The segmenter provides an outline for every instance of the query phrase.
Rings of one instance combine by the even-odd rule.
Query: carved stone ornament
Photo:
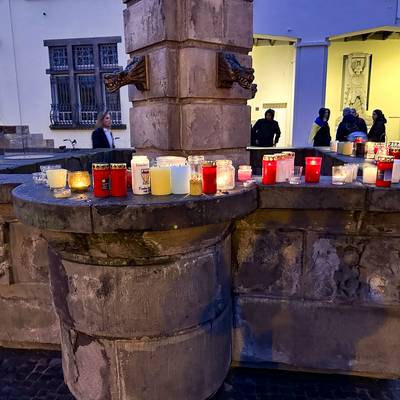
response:
[[[104,75],[104,80],[107,90],[111,93],[115,92],[123,86],[131,84],[134,84],[139,91],[149,90],[148,71],[148,61],[147,56],[135,56],[123,71]]]
[[[235,81],[242,87],[246,89],[252,90],[252,83],[254,80],[254,69],[242,66],[238,61],[235,55],[231,53],[219,52],[217,55],[217,87],[224,88],[232,88]]]

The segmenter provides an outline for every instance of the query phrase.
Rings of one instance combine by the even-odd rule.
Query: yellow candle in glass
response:
[[[89,187],[91,183],[89,173],[86,171],[77,171],[73,172],[69,172],[68,175],[68,184],[71,190],[75,192],[79,192],[86,191]]]
[[[54,169],[52,170],[47,170],[46,173],[48,182],[50,189],[63,188],[66,186],[67,176],[67,172],[69,172],[65,169]]]
[[[171,169],[168,167],[151,167],[150,170],[150,177],[151,193],[154,195],[167,195],[171,194],[172,189],[171,188]]]

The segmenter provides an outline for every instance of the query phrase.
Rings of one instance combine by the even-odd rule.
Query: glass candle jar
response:
[[[363,183],[366,184],[374,184],[376,183],[377,171],[377,166],[373,163],[368,163],[363,165]]]
[[[366,149],[366,145],[365,141],[361,138],[356,138],[355,143],[355,157],[362,158],[364,158]]]
[[[252,179],[252,167],[249,165],[240,165],[238,171],[238,181],[243,182],[247,181]]]
[[[132,189],[133,193],[137,195],[145,195],[150,193],[150,179],[149,160],[147,156],[133,156],[131,160]]]
[[[354,155],[353,154],[354,147],[354,143],[352,142],[344,142],[343,145],[343,155],[350,156]]]
[[[345,166],[333,166],[332,169],[332,184],[337,185],[342,185],[346,183],[347,172]]]
[[[377,169],[376,186],[379,187],[390,187],[391,185],[392,175],[394,160],[393,156],[383,155],[379,156],[378,155],[377,164]]]
[[[281,154],[284,154],[286,156],[285,163],[285,181],[289,181],[290,176],[292,171],[294,170],[295,164],[295,154],[294,152],[286,151]]]
[[[393,169],[392,174],[392,184],[398,184],[400,181],[400,159],[394,159]]]
[[[338,144],[339,142],[335,140],[336,141],[331,141],[330,146],[330,151],[333,152],[338,152]]]
[[[65,188],[67,180],[67,172],[69,172],[65,169],[51,169],[46,171],[47,181],[50,188],[51,189]]]
[[[73,172],[69,172],[68,175],[68,185],[72,192],[82,192],[87,191],[91,183],[90,176],[88,172],[86,171],[75,171]]]
[[[109,164],[101,163],[93,163],[92,166],[92,172],[93,186],[94,196],[102,198],[110,196],[110,168]]]
[[[264,155],[263,157],[262,168],[262,184],[265,185],[272,185],[276,183],[277,163],[277,161],[274,155]]]
[[[283,154],[277,154],[275,155],[276,163],[276,183],[282,183],[286,181],[286,156]]]
[[[400,159],[400,144],[396,142],[391,142],[389,146],[389,155],[393,156],[395,160],[396,160]]]
[[[188,161],[190,168],[190,195],[198,196],[202,194],[202,165],[204,162],[204,156],[198,156],[194,155],[188,157]]]
[[[111,163],[111,171],[110,176],[111,178],[110,183],[111,191],[111,196],[116,197],[122,197],[127,196],[127,168],[126,163]]]
[[[373,142],[366,142],[366,159],[374,159],[375,157],[375,143]]]
[[[156,196],[169,195],[172,193],[171,182],[171,167],[160,167],[159,165],[150,168],[150,174],[151,194]]]
[[[175,165],[171,166],[171,178],[172,194],[185,194],[189,193],[190,189],[190,166],[185,164],[186,165]]]
[[[320,175],[322,159],[321,157],[306,157],[305,162],[305,182],[308,183],[319,183],[320,179]]]
[[[202,168],[202,189],[203,193],[208,194],[215,194],[217,191],[217,167],[215,162],[207,161],[203,163]]]
[[[230,190],[234,189],[235,185],[235,169],[233,165],[231,160],[216,160],[217,170],[217,190],[224,191]]]

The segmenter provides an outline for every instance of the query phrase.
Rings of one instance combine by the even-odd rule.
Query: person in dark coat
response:
[[[368,140],[372,142],[385,142],[386,138],[386,129],[385,125],[387,121],[382,111],[378,109],[375,109],[372,114],[373,124],[368,134]]]
[[[360,117],[356,109],[355,108],[351,108],[351,112],[353,116],[354,114],[355,120],[356,118],[355,122],[358,128],[358,131],[367,134],[368,132],[367,126],[365,120]]]
[[[351,133],[359,131],[359,128],[356,123],[356,118],[352,113],[350,108],[347,107],[343,109],[343,118],[341,122],[338,127],[336,135],[336,140],[340,142],[344,142],[348,140],[347,138]]]
[[[330,128],[328,123],[330,116],[330,110],[326,108],[321,108],[319,111],[318,116],[314,122],[309,136],[309,143],[312,143],[314,147],[320,147],[329,146],[331,141]]]
[[[271,147],[275,146],[278,142],[281,134],[280,128],[278,122],[274,119],[275,111],[269,108],[265,113],[265,118],[257,121],[252,129],[251,134],[251,144],[254,146],[267,147]]]
[[[96,125],[96,129],[92,133],[92,145],[93,149],[98,148],[115,148],[114,140],[113,135],[110,129],[112,124],[112,120],[110,115],[108,111],[99,113]]]

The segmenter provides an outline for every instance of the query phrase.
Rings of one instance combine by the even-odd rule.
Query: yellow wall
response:
[[[276,118],[280,125],[282,133],[281,139],[279,145],[283,147],[291,144],[292,132],[293,97],[294,62],[295,58],[295,50],[293,46],[286,45],[264,46],[254,46],[252,51],[253,63],[253,67],[255,70],[255,82],[258,86],[258,91],[255,99],[249,101],[252,111],[251,116],[253,124],[258,118],[263,118],[266,110],[262,107],[264,103],[287,103],[287,109],[275,109],[276,113]],[[259,110],[255,110],[258,106]]]
[[[362,52],[372,54],[372,63],[369,102],[369,108],[366,113],[370,115],[375,108],[382,109],[388,121],[386,128],[389,140],[400,140],[400,40],[389,39],[384,41],[380,40],[357,41],[345,42],[333,42],[329,49],[326,100],[326,106],[331,109],[332,114],[331,121],[332,130],[334,130],[335,120],[341,116],[340,104],[341,100],[341,92],[343,60],[343,56],[355,52]]]

